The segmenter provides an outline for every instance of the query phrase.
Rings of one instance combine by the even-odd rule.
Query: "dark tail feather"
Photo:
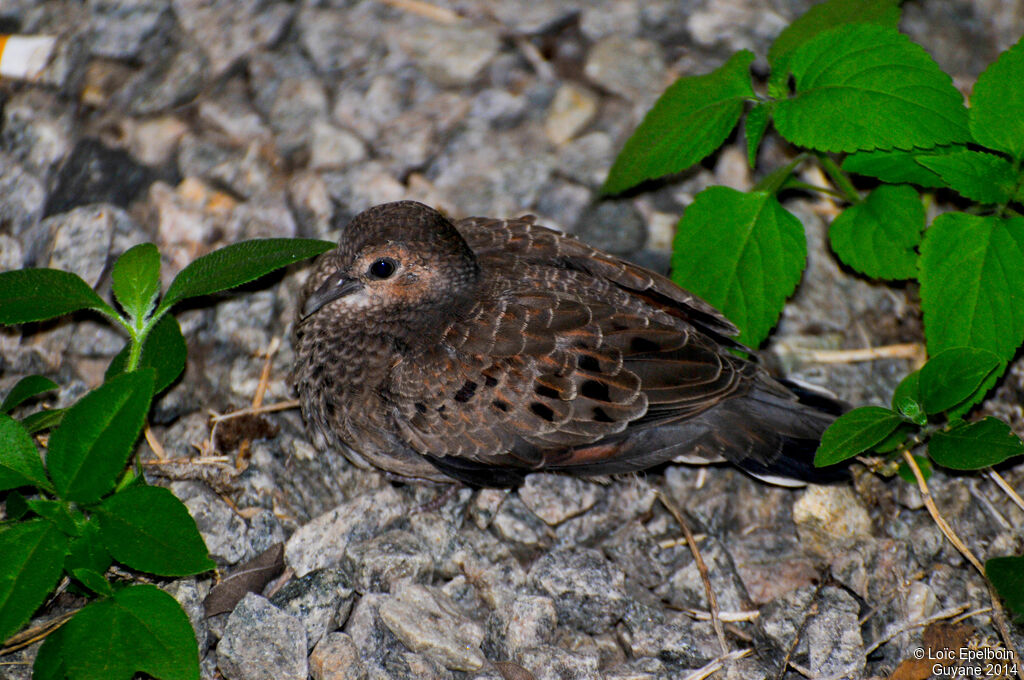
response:
[[[746,395],[727,400],[692,419],[626,431],[589,447],[576,450],[570,458],[559,462],[558,469],[584,474],[613,474],[639,470],[678,458],[686,462],[701,460],[712,462],[727,460],[752,475],[768,482],[791,486],[807,483],[827,483],[849,478],[845,466],[814,468],[813,459],[822,433],[845,409],[844,405],[824,393],[797,385],[785,389],[773,382],[754,385]]]

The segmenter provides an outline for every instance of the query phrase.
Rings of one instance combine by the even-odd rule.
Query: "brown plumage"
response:
[[[754,363],[730,353],[736,328],[710,305],[658,275],[534,223],[533,217],[505,220],[470,217],[453,223],[431,208],[411,201],[379,205],[360,214],[344,229],[338,248],[319,258],[307,284],[296,330],[295,383],[309,427],[321,445],[340,448],[356,465],[372,465],[402,477],[498,486],[513,485],[530,471],[555,469],[589,476],[641,470],[678,457],[731,461],[755,475],[810,479],[816,475],[809,461],[821,433],[839,412],[833,401],[814,395],[797,395]]]

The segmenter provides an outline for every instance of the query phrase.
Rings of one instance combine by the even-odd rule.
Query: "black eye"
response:
[[[368,272],[371,277],[378,279],[387,279],[397,270],[397,263],[393,260],[389,258],[382,258],[373,262],[370,266]]]

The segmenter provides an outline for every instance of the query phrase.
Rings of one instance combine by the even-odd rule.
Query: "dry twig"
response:
[[[655,490],[656,495],[659,500],[675,519],[680,526],[687,540],[703,582],[708,600],[712,625],[718,638],[724,655],[728,655],[729,651],[721,621],[719,607],[710,580],[709,572],[699,550],[695,539],[680,511],[660,490]]]
[[[992,615],[1001,637],[1006,648],[1012,652],[1015,658],[1020,658],[1010,635],[1005,613],[1002,607],[999,596],[986,576],[984,566],[980,561],[959,537],[941,514],[931,495],[925,479],[916,461],[905,447],[902,451],[903,458],[913,473],[926,507],[936,524],[947,538],[980,573],[988,589],[993,608]]]

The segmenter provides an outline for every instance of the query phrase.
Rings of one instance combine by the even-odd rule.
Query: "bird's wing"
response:
[[[449,327],[441,344],[393,367],[389,386],[396,424],[410,447],[431,458],[444,457],[456,463],[473,463],[531,469],[557,466],[571,459],[576,451],[628,430],[695,416],[745,387],[747,365],[723,351],[715,337],[735,330],[719,313],[658,275],[599,252],[527,220],[464,220],[457,225],[476,253],[485,276],[484,294],[469,314]]]

